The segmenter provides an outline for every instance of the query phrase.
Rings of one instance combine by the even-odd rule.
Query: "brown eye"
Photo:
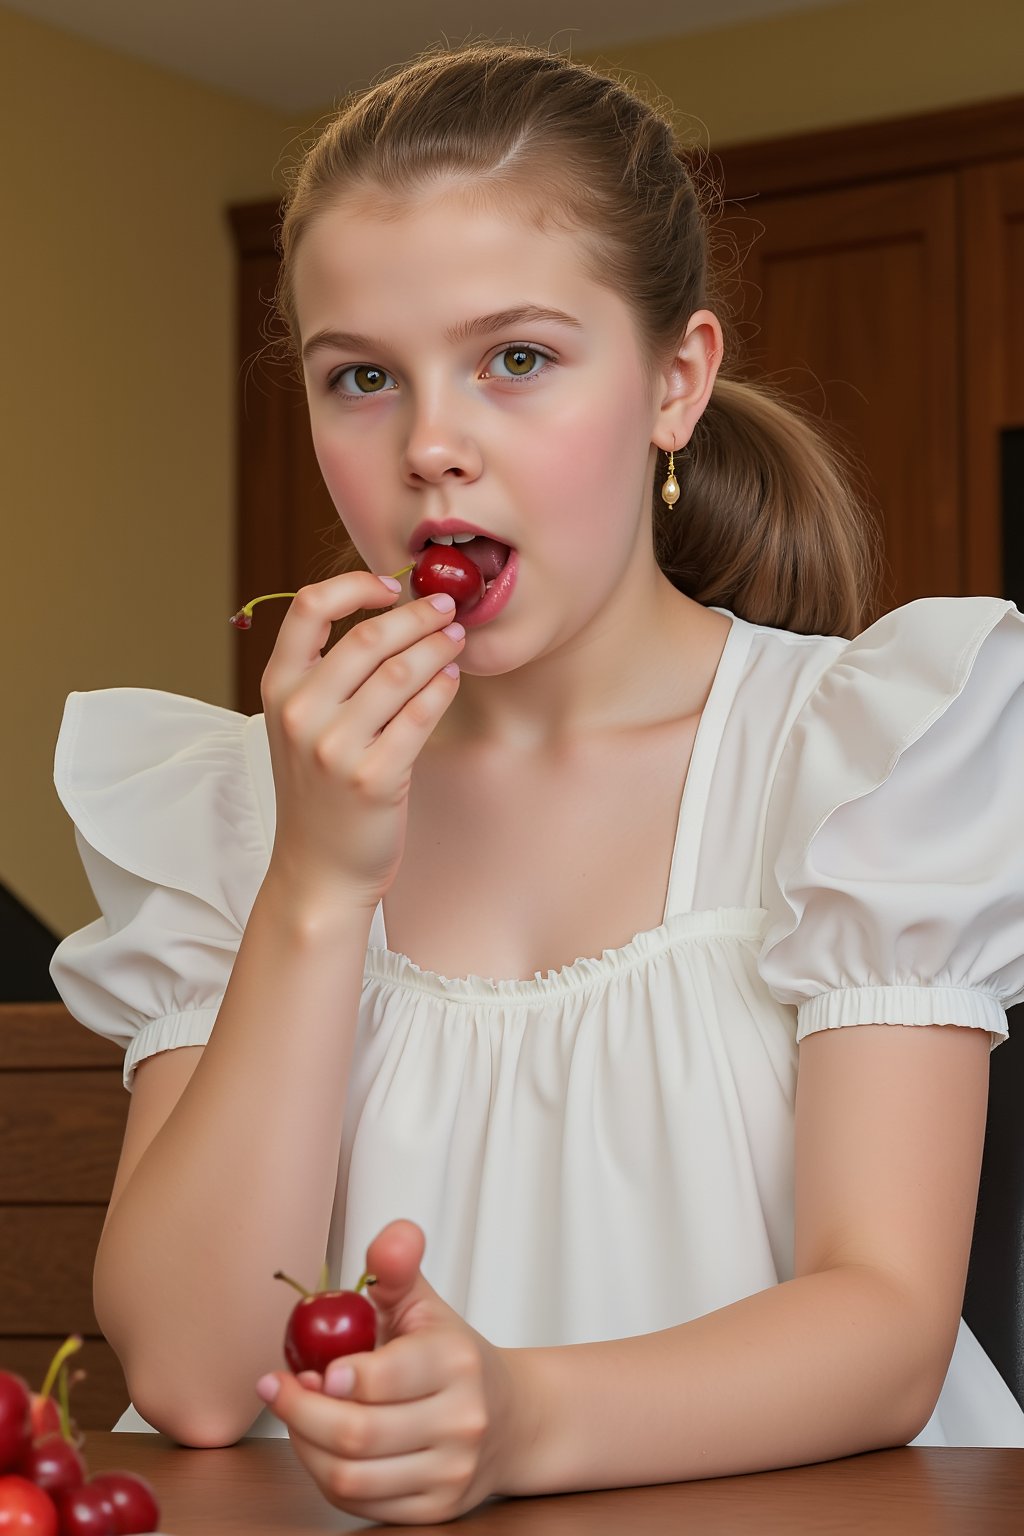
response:
[[[385,371],[372,367],[360,366],[352,370],[357,387],[364,393],[374,393],[384,388],[387,377]]]
[[[357,398],[381,392],[389,387],[390,375],[385,371],[373,365],[353,365],[340,369],[329,377],[328,386],[333,393],[348,398]]]
[[[517,347],[505,351],[502,355],[502,361],[510,373],[517,376],[521,376],[530,372],[538,360],[538,354],[532,349]]]

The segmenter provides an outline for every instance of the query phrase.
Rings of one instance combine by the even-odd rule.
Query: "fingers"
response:
[[[377,577],[347,572],[337,578],[301,589],[287,612],[263,678],[263,703],[272,708],[289,700],[293,723],[316,731],[340,701],[352,698],[371,677],[390,683],[391,715],[412,692],[420,689],[462,648],[441,632],[453,624],[454,600],[443,595],[409,602],[355,624],[325,656],[321,656],[333,622],[366,607],[384,607],[395,602],[396,594],[388,591]],[[358,591],[337,585],[341,582],[355,582],[358,577]],[[433,639],[433,644],[421,649],[419,643]],[[375,707],[382,707],[380,689]]]
[[[336,697],[348,698],[344,731],[366,749],[376,745],[392,725],[396,727],[375,757],[392,761],[414,757],[422,745],[426,726],[431,729],[454,695],[459,673],[450,676],[442,669],[455,662],[465,644],[465,629],[453,620],[453,609],[437,610],[431,597],[352,630],[329,656],[323,684],[334,684]],[[351,651],[341,651],[348,640],[353,642]],[[415,741],[411,754],[405,749]]]
[[[418,1277],[426,1245],[425,1235],[418,1225],[408,1220],[401,1219],[390,1222],[371,1242],[366,1251],[366,1271],[376,1277],[372,1291],[372,1300],[378,1311],[388,1312],[407,1295]]]
[[[465,1341],[457,1331],[440,1328],[423,1329],[391,1339],[373,1351],[344,1357],[330,1363],[324,1374],[324,1391],[327,1396],[369,1404],[399,1403],[427,1397],[443,1389],[464,1368],[468,1375],[473,1369],[472,1351],[465,1348],[466,1360],[462,1360]]]
[[[292,1444],[299,1459],[330,1501],[354,1513],[364,1513],[371,1518],[390,1519],[391,1515],[381,1510],[364,1510],[362,1506],[421,1496],[438,1483],[446,1459],[443,1453],[431,1448],[405,1456],[348,1460],[339,1458],[303,1441],[293,1433]]]
[[[424,1449],[437,1440],[437,1413],[432,1394],[408,1400],[370,1404],[331,1397],[322,1392],[305,1388],[295,1378],[282,1373],[280,1390],[273,1404],[273,1412],[283,1419],[291,1432],[328,1454],[353,1459],[405,1455]]]
[[[332,623],[363,608],[381,608],[393,603],[400,594],[389,590],[375,574],[357,571],[343,573],[326,581],[305,586],[296,594],[281,624],[271,660],[263,677],[270,676],[271,689],[289,690],[297,677],[321,660],[320,654],[329,637]]]

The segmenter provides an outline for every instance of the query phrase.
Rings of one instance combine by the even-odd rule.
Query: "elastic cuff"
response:
[[[219,1009],[218,1007],[192,1009],[149,1022],[136,1034],[126,1052],[123,1077],[125,1087],[131,1092],[135,1069],[140,1061],[159,1052],[184,1046],[204,1046],[208,1043]]]
[[[985,1029],[990,1033],[993,1048],[1008,1037],[1006,1014],[999,999],[976,989],[920,985],[901,985],[837,989],[820,994],[797,1008],[797,1044],[808,1035],[822,1030],[864,1024],[919,1025],[952,1025]]]

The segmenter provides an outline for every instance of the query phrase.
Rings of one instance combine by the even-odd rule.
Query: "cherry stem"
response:
[[[283,1280],[289,1284],[304,1297],[308,1298],[313,1294],[298,1282],[280,1270],[273,1273],[273,1278]]]
[[[62,1435],[69,1444],[72,1440],[71,1429],[67,1365],[65,1361],[61,1366],[58,1381],[59,1413]]]
[[[83,1341],[82,1336],[72,1335],[60,1346],[50,1363],[42,1386],[40,1396],[45,1397],[49,1396],[63,1364],[70,1356],[82,1347]]]
[[[363,1273],[355,1288],[356,1293],[361,1292],[365,1286],[371,1286],[377,1284],[377,1276],[367,1273]]]
[[[297,594],[293,592],[279,592],[265,595],[252,599],[241,608],[232,616],[231,621],[236,622],[241,619],[247,619],[250,623],[238,627],[246,628],[251,627],[252,611],[255,605],[264,601],[277,598],[294,598]],[[394,579],[398,579],[413,569],[416,562],[413,562],[394,573]]]

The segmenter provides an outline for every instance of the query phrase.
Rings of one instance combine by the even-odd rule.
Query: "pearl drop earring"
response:
[[[668,475],[661,488],[661,496],[666,505],[673,506],[679,500],[681,492],[679,484],[676,478],[674,466],[674,449],[669,451],[669,468]]]

